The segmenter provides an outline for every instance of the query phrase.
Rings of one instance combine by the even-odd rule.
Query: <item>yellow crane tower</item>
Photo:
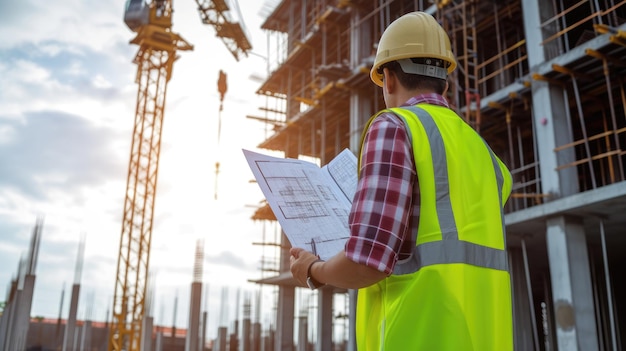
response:
[[[129,42],[140,47],[133,61],[138,67],[136,77],[138,88],[133,133],[127,179],[113,306],[113,317],[110,327],[108,351],[140,351],[143,333],[144,308],[150,257],[150,249],[156,193],[162,127],[167,86],[178,51],[192,50],[193,46],[172,30],[172,0],[126,0],[124,22],[137,35]],[[232,22],[228,14],[229,8],[224,0],[195,0],[203,23],[212,25],[235,59],[239,60],[241,54],[246,55],[252,47],[240,23]]]

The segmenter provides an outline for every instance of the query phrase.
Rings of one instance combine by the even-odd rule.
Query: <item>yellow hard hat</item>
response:
[[[405,14],[394,21],[386,28],[379,41],[375,60],[370,72],[370,78],[377,86],[382,86],[382,74],[378,72],[379,67],[387,62],[398,61],[406,73],[420,74],[445,79],[448,74],[454,71],[457,64],[451,49],[449,37],[432,15],[418,11]]]

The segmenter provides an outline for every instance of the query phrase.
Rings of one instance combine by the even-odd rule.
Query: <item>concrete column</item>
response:
[[[152,351],[153,339],[153,325],[154,321],[152,316],[146,315],[143,320],[143,328],[142,326],[143,335],[141,345],[141,349],[144,351]]]
[[[35,280],[35,276],[30,274],[26,274],[23,279],[23,285],[18,296],[19,296],[19,300],[17,300],[16,308],[16,312],[13,318],[13,328],[10,345],[11,345],[10,350],[17,350],[24,347],[26,344],[30,320],[30,316]]]
[[[538,65],[545,61],[545,53],[541,43],[543,40],[543,35],[541,27],[541,17],[540,4],[538,0],[530,0],[528,1],[522,1],[522,6],[525,36],[527,49],[528,63],[531,70]]]
[[[238,324],[238,320],[235,320],[233,333],[230,334],[229,345],[228,349],[230,350],[228,351],[238,351],[239,349],[239,345]]]
[[[21,295],[17,306],[17,312],[14,320],[15,326],[15,331],[12,340],[12,349],[16,350],[23,348],[27,345],[27,338],[30,322],[30,315],[35,282],[35,276],[31,274],[25,274]]]
[[[349,332],[348,342],[346,351],[357,351],[356,338],[356,309],[358,297],[358,290],[354,289],[350,289],[348,292],[349,302],[349,310],[348,315],[349,321],[348,325],[349,329],[348,334]]]
[[[254,322],[252,326],[251,351],[261,351],[261,323],[257,322]]]
[[[265,337],[263,337],[263,344],[262,351],[270,351],[275,350],[275,344],[276,334],[274,330],[270,329]]]
[[[294,327],[293,329],[294,313],[295,289],[292,287],[284,286],[280,286],[278,293],[278,302],[277,319],[276,334],[275,351],[293,351],[293,345]]]
[[[73,284],[71,297],[70,308],[64,335],[63,346],[62,351],[75,351],[76,347],[74,334],[75,334],[79,296],[80,286],[79,284]]]
[[[0,316],[0,351],[5,351],[9,350],[11,338],[13,331],[13,326],[17,307],[21,290],[18,289],[18,279],[12,279],[6,298],[6,304],[3,311],[2,316]]]
[[[374,55],[375,52],[371,35],[362,35],[371,32],[371,21],[361,21],[361,13],[357,10],[352,13],[351,18],[351,34],[350,68],[354,70],[359,68],[363,59]],[[349,146],[352,151],[357,152],[360,150],[361,135],[365,124],[371,115],[373,114],[371,101],[375,96],[367,96],[363,93],[355,90],[351,90],[349,115],[350,119]],[[347,351],[356,351],[356,312],[357,290],[349,290],[350,305],[349,318],[349,336],[348,340]],[[372,87],[372,93],[376,89]]]
[[[547,229],[546,238],[551,277],[552,306],[548,306],[546,313],[554,315],[556,342],[559,350],[598,350],[598,338],[596,333],[594,307],[589,264],[584,230],[579,220],[569,217],[556,217],[547,220],[546,225]],[[569,143],[573,140],[566,91],[560,87],[541,80],[532,80],[533,115],[538,154],[541,172],[541,192],[553,194],[557,198],[579,193],[578,180],[576,167],[571,167],[560,171],[556,170],[559,165],[570,163],[576,159],[572,148],[557,153],[553,151],[557,146]],[[536,0],[522,2],[528,61],[531,73],[538,72],[539,67],[560,53],[560,47],[557,41],[544,45],[540,44],[544,38],[556,32],[558,28],[541,27],[542,21],[554,15],[548,2]]]
[[[296,351],[307,351],[309,342],[308,337],[308,329],[307,316],[301,315],[298,319],[298,336],[297,340]]]
[[[527,282],[522,250],[515,248],[508,250],[509,264],[511,274],[513,303],[514,341],[515,350],[533,350],[535,344],[533,341],[533,327],[531,312],[533,307],[530,303],[530,297],[528,293],[528,289],[530,282]]]
[[[208,318],[208,312],[204,311],[202,315],[202,320],[201,337],[200,350],[204,351],[206,347],[207,339],[206,332],[207,334]],[[208,299],[206,303],[208,304]]]
[[[354,151],[360,150],[361,146],[361,136],[365,125],[374,112],[372,111],[371,104],[372,97],[366,96],[361,93],[353,91],[350,96],[350,149]]]
[[[350,43],[350,68],[355,72],[359,69],[363,59],[373,55],[373,45],[371,35],[369,35],[371,28],[371,21],[364,21],[360,22],[362,15],[356,8],[352,13],[351,18],[350,34],[351,38]],[[373,96],[367,96],[361,92],[355,90],[351,90],[350,101],[350,119],[349,146],[352,151],[356,151],[360,149],[360,137],[364,125],[372,114],[370,103]],[[372,83],[372,92],[375,91]]]
[[[155,346],[155,351],[163,351],[163,332],[159,330],[156,335]]]
[[[547,246],[550,269],[554,310],[554,317],[556,325],[556,341],[559,350],[578,350],[591,351],[598,350],[598,338],[596,330],[594,304],[588,254],[584,230],[581,219],[562,216],[553,218],[547,219]]]
[[[276,334],[274,347],[274,351],[293,351],[294,337],[294,317],[295,295],[295,288],[292,286],[283,286],[278,288],[277,309],[276,315],[277,317]],[[286,236],[282,232],[281,239],[281,255],[280,272],[289,271],[289,249],[290,245]]]
[[[332,313],[333,301],[333,292],[331,287],[324,287],[318,290],[318,307],[317,314],[318,312],[317,325],[317,340],[315,344],[315,351],[321,351],[332,350],[332,337],[333,317]]]
[[[7,334],[8,326],[8,318],[10,314],[11,303],[9,300],[4,307],[2,316],[1,314],[0,317],[0,350],[4,350],[4,347]]]
[[[251,349],[251,322],[249,318],[244,318],[243,321],[242,325],[241,350],[244,351],[250,351]]]
[[[575,166],[557,172],[558,165],[573,162],[576,158],[572,148],[555,153],[554,148],[572,141],[569,119],[570,115],[566,99],[566,92],[562,87],[551,85],[547,82],[538,80],[532,80],[532,92],[533,114],[538,154],[540,165],[542,193],[553,194],[558,198],[579,192]],[[540,27],[542,17],[551,16],[551,9],[548,2],[535,0],[522,2],[528,59],[531,73],[537,71],[537,67],[546,61],[545,46],[541,44],[544,37],[543,33],[550,34],[551,30]]]
[[[216,342],[212,349],[215,351],[226,351],[227,337],[228,339],[227,332],[227,328],[225,327],[219,327]]]
[[[368,57],[374,54],[374,50],[372,40],[370,33],[372,21],[363,21],[361,22],[363,15],[359,9],[355,7],[351,10],[350,27],[350,69],[356,69],[361,64],[363,59]]]
[[[572,167],[557,171],[559,165],[570,163],[576,159],[573,148],[566,149],[557,153],[553,150],[558,146],[572,142],[569,119],[569,111],[564,100],[565,91],[560,87],[550,85],[546,82],[534,81],[532,87],[535,132],[541,172],[541,185],[543,193],[552,194],[558,198],[578,193],[577,169]]]
[[[86,320],[81,329],[80,346],[80,351],[88,351],[92,350],[92,322],[88,320]],[[145,349],[148,350],[152,350],[150,349]]]
[[[191,291],[189,313],[189,317],[188,328],[186,336],[185,351],[198,351],[199,347],[198,342],[200,338],[199,332],[200,328],[200,314],[201,306],[202,284],[201,282],[193,282],[191,287]]]

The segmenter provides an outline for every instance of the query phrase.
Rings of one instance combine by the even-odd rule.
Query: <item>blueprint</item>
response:
[[[348,218],[357,183],[357,159],[350,150],[345,149],[325,166],[321,168],[314,163],[297,159],[273,157],[243,149],[244,154],[253,173],[266,199],[292,246],[306,249],[319,255],[322,259],[327,260],[342,250],[349,235]]]

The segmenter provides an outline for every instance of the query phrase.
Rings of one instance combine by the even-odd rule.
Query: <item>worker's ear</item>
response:
[[[449,82],[446,80],[445,86],[442,94],[440,95],[445,96],[448,90],[449,86]]]
[[[395,91],[396,85],[397,83],[395,75],[387,68],[384,68],[383,72],[384,76],[383,83],[388,94],[393,94]]]

